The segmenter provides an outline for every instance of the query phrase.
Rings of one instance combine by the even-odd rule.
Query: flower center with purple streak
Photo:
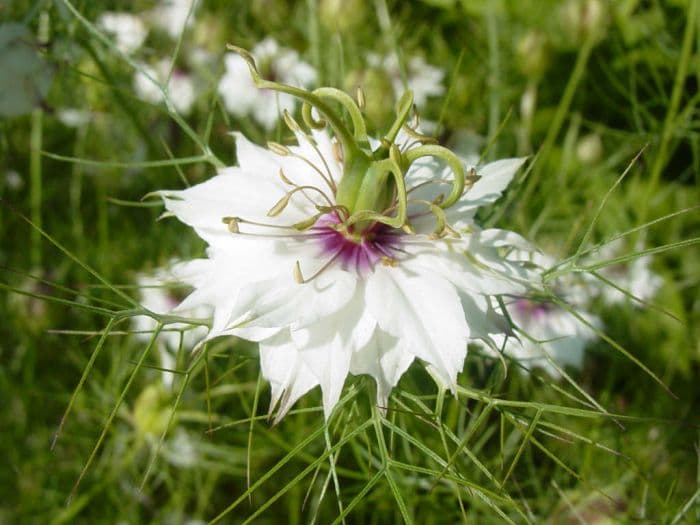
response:
[[[354,269],[360,273],[373,268],[376,263],[386,259],[395,260],[395,252],[399,250],[401,231],[393,229],[381,223],[376,223],[358,234],[354,233],[352,225],[344,227],[339,217],[334,212],[321,217],[312,229],[313,235],[320,243],[322,251],[322,256],[337,259],[344,269]]]
[[[550,312],[552,308],[550,304],[546,303],[535,302],[527,299],[519,299],[515,301],[515,309],[523,318],[529,318],[540,319],[544,317]]]

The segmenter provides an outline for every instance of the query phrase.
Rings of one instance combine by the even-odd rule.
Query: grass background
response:
[[[567,22],[560,12],[570,4],[562,1],[429,0],[412,2],[348,1],[361,21],[348,31],[324,25],[323,7],[313,1],[203,1],[179,44],[154,30],[135,57],[146,62],[200,45],[216,55],[213,68],[198,72],[203,86],[187,125],[227,165],[236,160],[229,129],[241,129],[258,141],[285,137],[281,127],[268,136],[252,122],[227,116],[215,92],[226,41],[249,48],[268,34],[297,51],[319,70],[321,84],[342,87],[349,72],[363,68],[366,52],[397,52],[405,59],[417,54],[445,70],[448,96],[431,99],[423,117],[440,122],[440,141],[481,140],[489,158],[526,154],[537,155],[532,170],[512,187],[502,207],[483,219],[516,230],[561,258],[573,254],[609,190],[638,152],[643,151],[595,221],[593,243],[665,217],[629,236],[627,249],[633,253],[637,240],[658,249],[651,266],[665,281],[650,307],[595,305],[610,338],[659,375],[674,397],[605,340],[590,345],[582,372],[571,371],[572,381],[557,382],[538,372],[528,376],[472,351],[466,361],[459,397],[440,394],[420,366],[413,366],[394,393],[386,420],[373,408],[373,384],[364,377],[349,378],[341,407],[326,427],[317,391],[305,397],[278,427],[266,421],[268,386],[260,379],[255,347],[245,343],[221,339],[193,359],[182,351],[173,392],[160,387],[157,357],[128,330],[137,273],[202,253],[204,244],[175,221],[156,222],[161,208],[131,205],[149,191],[201,181],[215,173],[210,160],[164,109],[141,102],[132,91],[133,68],[75,16],[94,22],[103,10],[146,11],[153,2],[16,1],[0,7],[2,20],[23,23],[36,35],[42,15],[49,23],[49,39],[35,48],[52,80],[48,94],[30,112],[0,120],[0,174],[19,173],[23,187],[0,184],[0,320],[0,449],[6,453],[6,467],[0,471],[0,523],[185,523],[189,520],[268,523],[687,523],[700,522],[700,469],[698,459],[700,320],[697,210],[683,211],[698,204],[700,33],[697,0],[601,1],[602,15],[592,25],[581,13]],[[62,108],[88,109],[93,118],[82,128],[67,128],[56,117]],[[527,89],[538,91],[531,119],[522,118],[521,99]],[[603,151],[589,158],[580,154],[582,139],[598,138]],[[541,50],[523,49],[523,39],[534,32],[547,42]],[[390,93],[367,91],[367,99],[390,102]],[[72,407],[53,450],[51,445],[69,403]]]

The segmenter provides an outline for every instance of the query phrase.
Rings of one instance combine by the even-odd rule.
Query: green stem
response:
[[[489,137],[494,137],[499,126],[500,118],[500,84],[499,69],[500,71],[498,48],[498,26],[496,16],[493,8],[486,11],[488,41],[489,63],[488,83],[489,91],[489,102],[488,129]],[[489,154],[489,160],[497,159],[497,144],[494,144]]]
[[[361,111],[353,99],[347,93],[335,88],[325,87],[316,89],[312,93],[318,97],[331,99],[339,103],[348,111],[353,125],[353,136],[359,145],[369,148],[369,143],[365,123]]]
[[[542,166],[544,166],[553,145],[561,130],[578,87],[584,75],[588,61],[596,41],[594,37],[589,37],[583,44],[578,53],[575,65],[565,89],[556,112],[540,150],[539,155],[542,161],[532,174],[521,198],[521,202],[528,202],[531,195],[537,185],[537,183],[543,172]]]
[[[134,69],[142,74],[154,84],[159,90],[166,101],[170,100],[165,86],[159,82],[145,70],[143,66],[126,54],[116,49],[111,41],[77,10],[73,4],[68,0],[62,0],[63,4],[87,30],[87,31],[106,46]],[[220,169],[226,165],[212,152],[210,148],[176,111],[169,102],[165,104],[169,115],[189,138],[200,148],[207,162]]]
[[[43,109],[37,108],[32,112],[31,119],[30,152],[30,212],[32,223],[40,229],[42,226],[41,204],[42,202],[42,173],[41,154],[43,134]],[[41,267],[42,262],[41,249],[41,234],[37,228],[31,229],[31,239],[30,258],[32,267],[37,268]]]
[[[306,124],[316,128],[323,126],[322,122],[314,121],[310,116],[309,106],[315,108],[330,125],[343,148],[343,152],[347,160],[348,156],[353,156],[358,150],[354,138],[340,118],[321,97],[296,87],[267,80],[260,75],[254,59],[250,53],[244,49],[228,44],[227,49],[239,55],[246,61],[252,78],[258,88],[271,90],[288,94],[303,101],[308,107],[303,114]]]
[[[69,200],[72,218],[72,231],[74,239],[77,244],[77,250],[80,256],[84,258],[85,254],[84,227],[81,209],[83,178],[83,168],[79,163],[74,163],[71,167],[71,179],[69,187]],[[89,123],[88,126],[78,128],[77,133],[75,147],[75,155],[78,159],[83,156],[85,149],[85,144]]]
[[[679,63],[675,78],[668,110],[664,121],[658,150],[651,169],[650,178],[647,188],[646,198],[641,201],[640,221],[644,221],[647,217],[650,201],[656,192],[662,171],[667,162],[669,153],[669,145],[676,128],[675,122],[679,109],[681,97],[684,91],[684,86],[692,53],[694,32],[698,23],[698,0],[691,0],[689,8]]]

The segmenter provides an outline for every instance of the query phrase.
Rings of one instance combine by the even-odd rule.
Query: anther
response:
[[[407,221],[402,225],[401,229],[406,233],[410,235],[412,235],[416,234],[416,231],[412,225]]]
[[[294,133],[301,132],[302,130],[301,126],[298,123],[289,113],[286,109],[283,112],[283,118],[288,128]]]
[[[303,231],[308,229],[315,225],[321,214],[317,214],[310,217],[306,219],[296,223],[292,225],[292,229],[293,228],[299,231]]]
[[[392,267],[397,267],[399,262],[395,259],[390,257],[384,256],[382,257],[381,257],[380,261],[383,266]]]
[[[234,233],[240,233],[239,226],[241,219],[236,217],[223,217],[222,222],[227,225],[229,232]]]
[[[465,186],[467,190],[473,186],[481,177],[481,176],[477,174],[475,167],[470,167],[466,175],[465,180]]]
[[[304,284],[312,281],[321,274],[328,268],[329,268],[338,257],[341,252],[337,252],[312,275],[306,280],[303,275],[301,270],[299,261],[295,261],[294,273],[294,277],[295,281],[299,284]]]
[[[289,192],[282,197],[267,213],[267,217],[273,217],[277,216],[285,209],[289,202],[294,192]]]
[[[295,262],[294,271],[294,279],[297,284],[304,284],[305,282],[303,275],[301,271],[299,260]]]
[[[268,149],[274,153],[281,156],[288,156],[292,154],[291,150],[287,147],[281,144],[274,142],[268,142],[267,145]]]
[[[334,140],[332,150],[333,148],[333,152],[334,158],[338,161],[336,162],[342,163],[343,159],[342,145],[338,142]]]
[[[364,110],[366,105],[366,101],[365,94],[362,88],[358,86],[356,93],[356,97],[358,106],[360,110]]]

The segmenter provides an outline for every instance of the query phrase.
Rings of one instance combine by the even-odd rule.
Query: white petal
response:
[[[279,422],[298,399],[318,384],[318,381],[305,364],[291,338],[287,329],[274,337],[260,343],[260,352],[261,370],[264,378],[271,383],[271,391],[270,414],[277,408],[277,413],[275,417],[275,423]]]
[[[475,207],[477,207],[494,202],[500,197],[512,180],[515,174],[527,159],[523,158],[511,158],[503,159],[487,164],[482,167],[477,168],[477,173],[481,178],[468,190],[462,201],[468,202]]]
[[[350,365],[351,349],[342,340],[341,332],[343,328],[328,322],[320,322],[311,327],[304,329],[308,332],[305,346],[299,348],[300,357],[321,386],[324,412],[326,419],[330,417],[333,409],[339,400]]]
[[[378,265],[368,279],[367,288],[367,306],[381,328],[401,341],[416,356],[433,365],[440,380],[446,386],[455,388],[457,374],[462,368],[466,352],[466,344],[469,332],[459,298],[453,285],[446,280],[429,271],[419,274],[406,272],[402,267],[388,267]]]
[[[461,303],[470,329],[470,338],[493,342],[496,335],[512,332],[508,321],[505,316],[495,310],[488,298],[477,294],[460,294]]]
[[[265,328],[280,327],[303,327],[332,315],[346,305],[354,295],[357,279],[355,275],[341,270],[329,269],[326,273],[305,284],[299,284],[294,281],[291,274],[264,281],[251,283],[241,289],[231,317],[232,320],[243,317],[246,321],[244,327],[256,326]]]
[[[414,355],[408,350],[405,343],[380,329],[377,329],[368,344],[359,350],[353,353],[350,365],[350,372],[355,375],[368,374],[375,379],[377,387],[377,404],[384,411],[388,405],[388,399],[391,392],[414,359]]]
[[[448,280],[463,292],[493,295],[520,295],[527,291],[529,284],[529,275],[520,263],[505,260],[494,248],[481,246],[477,240],[471,240],[466,234],[460,240],[447,239],[432,241],[417,236],[409,242],[404,242],[403,249],[412,256],[403,263],[416,272],[430,272],[437,273]]]
[[[237,217],[260,222],[273,222],[267,216],[267,212],[285,193],[282,183],[265,180],[261,177],[254,177],[236,168],[228,168],[220,171],[220,174],[202,183],[181,191],[171,191],[165,190],[158,193],[163,197],[167,209],[175,214],[183,222],[194,228],[198,235],[211,244],[223,236],[228,238],[232,235],[228,230],[228,226],[222,221],[224,217]],[[246,230],[243,225],[240,230]]]
[[[495,161],[477,169],[477,173],[481,178],[466,191],[458,202],[451,208],[446,211],[448,222],[457,228],[462,228],[471,224],[474,215],[479,208],[492,203],[499,199],[513,178],[518,169],[524,164],[526,158],[512,158]]]

